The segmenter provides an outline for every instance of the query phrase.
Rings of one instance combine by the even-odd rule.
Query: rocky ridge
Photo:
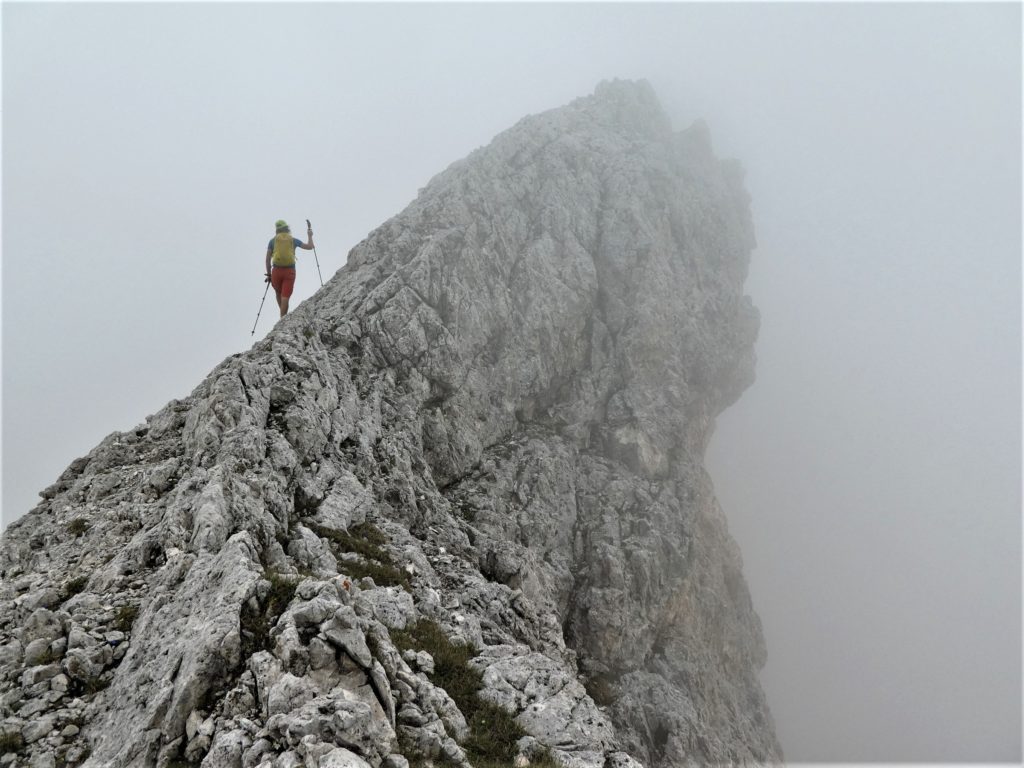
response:
[[[702,463],[715,417],[752,383],[758,315],[742,290],[754,235],[739,165],[715,158],[703,123],[675,133],[647,83],[613,81],[560,109],[529,117],[432,179],[412,204],[353,248],[346,266],[248,352],[225,359],[187,398],[172,402],[130,432],[112,434],[42,493],[43,502],[5,531],[0,551],[0,766],[270,766],[274,768],[529,765],[605,768],[780,761],[781,751],[757,674],[766,659],[762,634],[742,574],[741,560]]]

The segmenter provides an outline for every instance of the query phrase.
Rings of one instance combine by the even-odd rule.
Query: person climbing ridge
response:
[[[269,241],[265,261],[266,271],[265,280],[274,287],[281,317],[288,313],[289,300],[293,292],[296,275],[295,249],[314,250],[312,226],[307,223],[307,234],[309,242],[305,243],[292,236],[288,225],[283,219],[275,222],[276,236]]]

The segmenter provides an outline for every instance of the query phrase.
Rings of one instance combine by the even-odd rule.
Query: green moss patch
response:
[[[344,571],[353,578],[371,577],[378,586],[399,586],[408,590],[412,588],[409,575],[395,564],[390,554],[385,548],[388,539],[382,532],[370,523],[365,522],[351,525],[347,530],[339,530],[311,524],[310,528],[320,537],[327,540]],[[361,557],[362,561],[355,561],[344,558],[345,554],[355,554]]]
[[[258,610],[253,610],[248,603],[243,606],[240,617],[242,659],[247,659],[256,652],[270,649],[270,631],[293,598],[300,579],[296,577],[268,571],[266,577],[271,586],[266,598]]]
[[[444,689],[455,702],[467,720],[471,732],[462,746],[475,768],[507,768],[512,765],[517,753],[516,742],[528,734],[508,711],[483,699],[478,695],[483,687],[483,677],[481,672],[469,665],[470,660],[477,655],[470,645],[452,642],[437,623],[427,619],[422,620],[404,630],[391,630],[390,635],[393,642],[399,650],[427,651],[434,658],[435,670],[430,677],[433,684]],[[542,768],[559,768],[548,754],[539,759],[531,761],[531,766]]]
[[[0,755],[11,753],[17,754],[24,748],[24,741],[19,731],[0,734]]]
[[[72,579],[65,583],[61,591],[60,599],[61,603],[65,602],[74,596],[84,591],[89,579],[89,576],[81,576],[76,578]]]
[[[67,532],[78,538],[85,534],[90,528],[89,522],[85,518],[77,517],[67,523],[66,528]]]
[[[347,530],[339,530],[317,525],[310,526],[312,530],[320,536],[329,540],[339,551],[347,553],[355,553],[367,558],[381,560],[391,560],[384,547],[387,541],[383,533],[371,523],[364,522],[351,525]]]
[[[127,604],[120,607],[117,612],[112,626],[117,630],[127,633],[131,631],[139,613],[139,609],[138,605]]]
[[[113,674],[106,673],[102,673],[94,677],[91,677],[85,680],[71,680],[69,687],[69,692],[74,696],[91,696],[109,687],[113,680]]]

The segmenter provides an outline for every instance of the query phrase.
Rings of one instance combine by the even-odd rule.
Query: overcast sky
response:
[[[3,17],[2,501],[5,524],[25,514],[62,470],[114,429],[129,429],[175,397],[184,397],[223,357],[247,349],[263,290],[263,258],[275,218],[314,222],[319,262],[326,276],[342,266],[349,248],[413,199],[430,177],[527,115],[565,104],[610,77],[649,79],[679,130],[704,117],[719,155],[739,158],[746,168],[757,234],[748,289],[762,313],[758,381],[721,420],[707,459],[719,496],[739,544],[770,652],[762,678],[790,762],[1021,762],[1021,6],[1017,4],[658,4],[654,5],[2,4]],[[302,255],[294,305],[319,288],[313,259]],[[255,338],[270,330],[276,314],[267,302]]]

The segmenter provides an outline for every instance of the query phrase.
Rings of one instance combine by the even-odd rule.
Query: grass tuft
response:
[[[284,611],[293,598],[300,580],[298,577],[273,572],[269,572],[266,577],[272,586],[267,596],[266,613],[279,617]]]
[[[89,579],[90,578],[85,575],[72,579],[65,583],[61,592],[60,600],[63,604],[72,597],[84,591]]]
[[[293,598],[301,578],[268,571],[266,577],[271,586],[268,594],[259,611],[253,611],[248,603],[244,604],[240,617],[242,644],[242,660],[247,659],[256,652],[270,649],[270,631]]]
[[[80,517],[76,517],[68,522],[66,526],[67,532],[78,538],[85,534],[91,527],[88,521],[84,518]]]
[[[517,753],[516,742],[528,734],[516,720],[514,715],[501,707],[484,700],[478,695],[483,686],[483,674],[468,664],[476,654],[469,644],[452,642],[437,623],[427,619],[423,619],[404,630],[391,630],[391,640],[399,650],[427,651],[434,659],[436,669],[430,677],[432,682],[446,691],[466,718],[471,732],[462,746],[474,768],[507,768],[512,765]],[[537,768],[558,768],[558,764],[547,754],[530,762]]]
[[[116,630],[127,633],[131,631],[139,613],[139,605],[126,604],[120,607],[117,612],[114,619],[113,626]]]
[[[72,680],[69,689],[70,693],[74,696],[93,695],[105,689],[110,686],[113,680],[113,675],[102,673],[94,677],[91,677],[85,680]]]
[[[398,586],[408,590],[411,585],[408,574],[391,565],[377,563],[372,561],[364,562],[344,560],[340,562],[339,567],[343,568],[346,574],[355,579],[366,577],[372,578],[376,586]]]
[[[24,741],[20,732],[9,732],[0,734],[0,755],[11,753],[18,754],[24,747]]]
[[[346,573],[356,579],[368,576],[379,586],[398,586],[411,590],[411,581],[408,574],[396,566],[390,554],[385,548],[388,539],[381,531],[370,523],[365,522],[351,525],[347,530],[338,530],[317,525],[309,526],[315,533],[328,541],[339,563]],[[363,562],[347,560],[340,556],[348,553],[354,553],[363,558]]]
[[[320,536],[327,539],[342,552],[358,554],[367,558],[382,560],[391,560],[384,547],[387,541],[383,533],[372,524],[364,522],[349,526],[348,530],[339,530],[317,525],[310,525],[311,529]]]

